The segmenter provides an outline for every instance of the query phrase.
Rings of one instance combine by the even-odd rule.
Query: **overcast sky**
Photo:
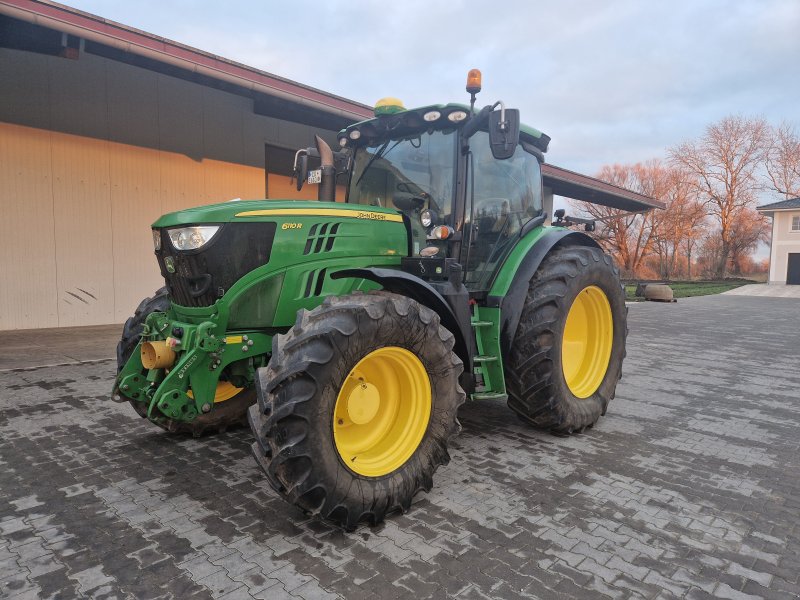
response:
[[[466,71],[475,66],[483,71],[483,91],[478,99],[479,106],[501,98],[508,106],[521,108],[522,120],[552,136],[548,162],[592,175],[605,163],[640,161],[665,156],[665,148],[702,134],[705,126],[729,114],[764,117],[772,123],[787,121],[800,125],[800,0],[673,0],[669,2],[613,0],[467,2],[451,0],[286,2],[230,0],[224,3],[195,0],[138,0],[134,2],[71,0],[71,6],[370,105],[383,96],[398,96],[408,107],[469,99],[464,90]]]

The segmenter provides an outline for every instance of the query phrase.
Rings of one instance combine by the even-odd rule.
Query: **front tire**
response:
[[[453,352],[454,336],[440,325],[438,314],[408,298],[383,292],[329,298],[312,312],[299,311],[296,323],[286,335],[275,336],[270,364],[257,372],[258,404],[249,410],[249,420],[256,439],[252,451],[272,487],[290,503],[352,531],[362,520],[374,525],[382,521],[387,513],[408,510],[416,493],[430,490],[435,469],[449,461],[448,442],[460,429],[456,411],[466,398],[457,381],[464,365]]]
[[[223,432],[232,426],[245,424],[247,408],[255,402],[255,389],[251,387],[232,394],[229,383],[221,382],[215,401],[214,409],[209,413],[201,414],[189,423],[166,419],[158,424],[160,428],[177,433],[188,433],[195,437],[199,437],[205,433]],[[139,344],[143,327],[147,317],[154,312],[166,312],[170,305],[167,288],[164,287],[156,291],[154,295],[141,301],[134,314],[125,322],[122,334],[116,350],[118,367],[117,374],[121,371]],[[135,411],[143,418],[147,417],[147,406],[138,400],[127,398]]]
[[[548,254],[532,278],[509,357],[507,373],[508,405],[524,420],[539,428],[561,433],[579,432],[593,425],[605,412],[620,379],[627,332],[625,299],[617,269],[611,257],[596,248],[571,246],[557,249]]]

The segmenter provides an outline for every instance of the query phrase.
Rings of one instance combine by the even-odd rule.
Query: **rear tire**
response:
[[[597,248],[572,246],[557,249],[548,254],[531,280],[521,316],[509,357],[507,372],[508,406],[525,421],[539,428],[559,433],[581,432],[595,423],[606,411],[609,402],[614,397],[625,354],[627,308],[618,270],[610,257]],[[579,352],[570,351],[577,346]]]
[[[189,423],[169,420],[156,424],[161,428],[174,433],[188,433],[195,437],[199,437],[205,433],[223,432],[229,427],[245,424],[247,408],[255,402],[255,389],[251,387],[242,391],[226,401],[217,403],[210,413],[202,414]],[[117,374],[121,371],[138,345],[146,318],[153,312],[166,312],[170,305],[167,288],[163,287],[155,292],[154,296],[143,299],[132,316],[125,322],[121,338],[117,346]],[[129,403],[142,418],[147,417],[147,406],[142,402],[128,398]]]
[[[435,470],[449,461],[448,442],[460,429],[456,411],[466,398],[457,381],[464,365],[453,352],[454,336],[441,325],[435,312],[406,297],[380,292],[328,298],[313,311],[300,310],[294,327],[285,335],[275,336],[270,364],[257,372],[258,404],[249,410],[250,424],[256,438],[252,451],[272,487],[285,499],[307,513],[317,514],[351,531],[363,520],[373,525],[382,521],[387,513],[408,510],[415,495],[421,490],[430,491]]]

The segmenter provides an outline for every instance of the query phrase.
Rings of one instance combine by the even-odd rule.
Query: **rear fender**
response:
[[[530,280],[536,272],[544,259],[551,251],[559,247],[572,246],[583,246],[600,248],[596,241],[584,233],[560,228],[548,228],[543,234],[538,236],[521,259],[513,260],[511,256],[503,266],[501,272],[510,269],[513,275],[507,288],[501,284],[494,285],[487,299],[487,307],[500,309],[500,345],[504,362],[507,360],[516,332],[527,295]]]

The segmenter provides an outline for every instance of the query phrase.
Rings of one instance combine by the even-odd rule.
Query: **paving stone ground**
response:
[[[136,416],[131,408],[107,400],[115,368],[112,361],[0,373],[0,598],[214,598],[218,599],[419,598],[798,598],[800,586],[800,302],[790,299],[717,296],[682,300],[676,304],[637,304],[630,307],[630,335],[624,378],[606,416],[591,431],[572,437],[557,437],[527,428],[500,402],[467,403],[460,414],[464,429],[452,448],[452,462],[438,471],[433,492],[418,498],[409,514],[392,517],[383,526],[348,534],[293,509],[272,493],[249,454],[250,432],[239,430],[202,440],[167,435]]]

